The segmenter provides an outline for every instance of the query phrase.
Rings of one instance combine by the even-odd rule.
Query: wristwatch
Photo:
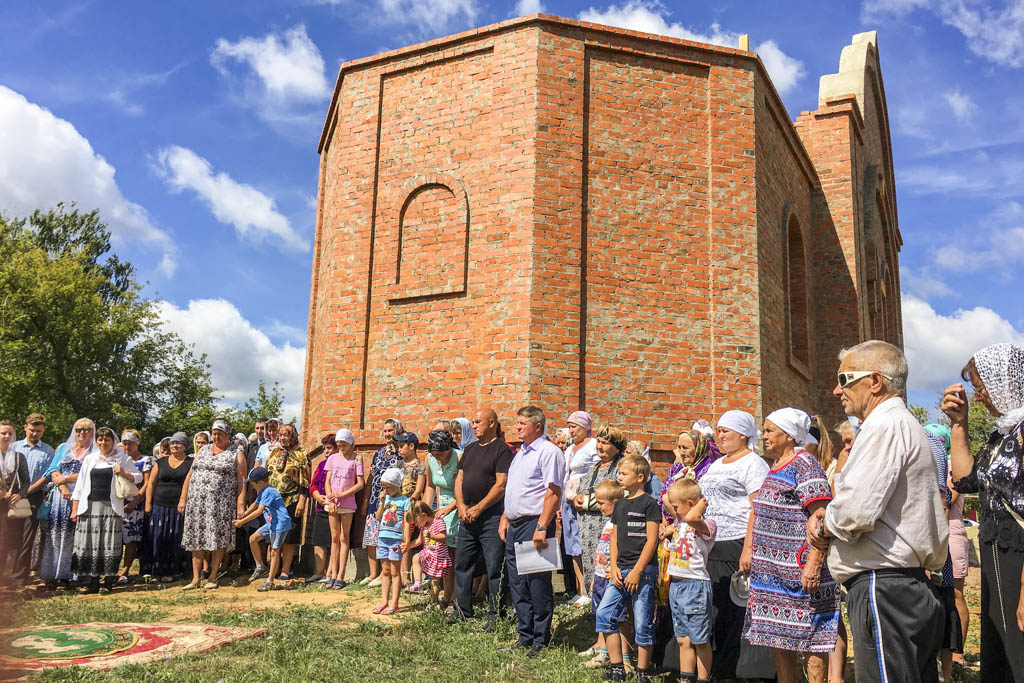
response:
[[[546,527],[543,525],[539,523],[536,526],[536,530],[539,531],[546,531]]]

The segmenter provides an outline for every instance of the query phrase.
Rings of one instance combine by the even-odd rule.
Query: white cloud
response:
[[[233,43],[223,38],[218,39],[210,57],[211,63],[225,79],[236,77],[229,67],[234,62],[241,62],[254,72],[266,93],[272,97],[287,100],[320,100],[332,94],[324,70],[324,61],[317,47],[309,38],[303,25],[298,25],[280,35],[271,32],[262,38],[245,37]]]
[[[897,129],[902,135],[924,140],[930,140],[932,136],[929,125],[932,121],[932,108],[918,101],[914,103],[903,103],[895,109],[895,124]]]
[[[1014,200],[1005,203],[986,216],[976,225],[972,225],[961,231],[966,239],[949,239],[931,254],[935,265],[950,271],[965,273],[983,271],[1007,279],[1016,275],[1020,262],[1024,257],[1024,206]]]
[[[214,173],[211,163],[191,150],[178,146],[172,146],[160,150],[156,157],[156,172],[163,177],[173,192],[181,192],[187,189],[193,190],[208,206],[218,220],[226,224],[233,225],[239,238],[260,241],[267,238],[277,239],[283,246],[294,251],[308,251],[309,243],[293,229],[287,218],[277,211],[274,200],[251,186],[237,182],[224,172]]]
[[[512,16],[521,16],[542,13],[547,9],[540,0],[517,0],[515,8]]]
[[[169,277],[175,270],[177,253],[169,234],[156,226],[144,207],[125,199],[115,180],[115,170],[70,123],[4,86],[0,86],[0,211],[12,215],[27,215],[36,209],[46,210],[61,202],[75,202],[80,210],[100,209],[100,218],[109,226],[116,245],[139,243],[158,249],[162,254],[159,271]]]
[[[395,26],[413,26],[420,37],[437,36],[453,28],[473,26],[481,9],[478,0],[432,0],[428,3],[421,0],[374,0],[367,4],[366,19],[381,24]],[[313,0],[319,4],[335,6],[347,9],[355,5],[349,0]]]
[[[1024,159],[1007,152],[999,154],[983,155],[964,155],[948,156],[945,160],[934,163],[900,167],[897,171],[897,186],[918,195],[941,194],[951,194],[962,197],[967,196],[1005,199],[1021,197],[1020,177],[1024,176]]]
[[[773,40],[767,40],[757,45],[755,50],[759,55],[775,86],[780,93],[785,93],[791,90],[805,75],[805,69],[802,61],[785,54]]]
[[[949,286],[926,270],[921,270],[916,272],[908,267],[901,267],[900,278],[903,292],[921,299],[928,300],[934,297],[948,296],[953,293]]]
[[[937,392],[958,381],[961,368],[976,350],[993,343],[1006,341],[1024,346],[1024,332],[1017,330],[1011,323],[990,308],[978,307],[967,310],[959,309],[948,315],[939,314],[929,304],[914,296],[903,296],[902,303],[905,348],[910,370],[908,385],[910,391]]]
[[[946,92],[943,96],[956,118],[962,125],[970,122],[976,109],[976,105],[970,97],[958,91],[954,91]]]
[[[1020,0],[1009,0],[998,7],[989,6],[981,2],[965,0],[865,0],[862,6],[862,20],[869,24],[894,17],[902,17],[918,9],[926,10],[934,14],[945,24],[959,31],[965,37],[969,49],[976,54],[994,63],[1015,68],[1024,67],[1024,3]]]
[[[279,346],[274,344],[266,333],[252,325],[233,304],[223,299],[190,300],[186,308],[180,308],[167,301],[157,301],[157,308],[165,329],[176,333],[187,343],[194,344],[198,353],[205,353],[210,366],[213,383],[222,396],[231,404],[238,404],[254,396],[261,380],[269,386],[279,381],[286,403],[282,411],[284,419],[300,416],[305,356],[305,348],[286,342]],[[218,330],[217,334],[211,334],[211,330]]]
[[[622,6],[613,4],[602,10],[592,7],[579,13],[578,18],[583,21],[614,26],[642,32],[737,48],[741,33],[724,30],[717,24],[711,25],[709,33],[703,33],[689,28],[678,22],[668,22],[670,12],[659,0],[627,0]],[[805,74],[803,62],[785,54],[773,40],[765,40],[754,48],[761,58],[777,90],[783,95],[793,88]]]

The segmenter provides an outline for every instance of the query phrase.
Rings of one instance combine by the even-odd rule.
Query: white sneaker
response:
[[[380,576],[378,576],[367,584],[366,585],[370,587],[379,587],[381,584],[382,580]]]
[[[585,596],[579,596],[571,602],[569,603],[576,606],[590,606],[592,601],[589,597]]]

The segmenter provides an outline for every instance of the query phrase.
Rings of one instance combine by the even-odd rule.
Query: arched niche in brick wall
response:
[[[394,283],[390,288],[388,300],[390,304],[465,295],[468,278],[468,258],[470,211],[468,196],[461,182],[447,174],[438,173],[416,176],[404,184],[397,194],[404,197],[400,205],[395,205],[393,219],[397,222],[398,230],[397,249],[395,253]]]
[[[807,255],[810,245],[799,218],[792,211],[792,204],[787,200],[783,212],[782,233],[785,237],[785,286],[786,324],[788,335],[788,360],[790,365],[806,377],[810,378],[811,352],[810,285]]]

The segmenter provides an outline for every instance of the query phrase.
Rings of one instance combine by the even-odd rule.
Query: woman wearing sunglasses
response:
[[[54,485],[49,495],[48,533],[43,536],[40,577],[49,588],[67,588],[73,576],[71,567],[76,525],[71,519],[71,498],[75,489],[83,461],[95,446],[94,436],[95,426],[90,418],[78,418],[67,440],[58,447],[46,475]]]
[[[952,479],[959,494],[979,492],[980,512],[979,538],[981,561],[981,665],[979,681],[1024,680],[1024,593],[1021,588],[1024,567],[1024,426],[1024,350],[1005,342],[983,348],[974,355],[962,371],[963,383],[952,384],[945,392],[940,407],[951,421],[951,443]],[[972,400],[981,402],[996,419],[996,430],[976,454],[971,454],[968,439],[968,398],[964,387],[969,382],[973,387]]]

